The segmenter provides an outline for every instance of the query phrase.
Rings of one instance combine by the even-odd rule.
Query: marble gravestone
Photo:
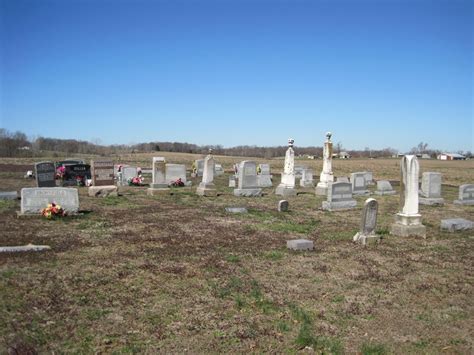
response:
[[[297,193],[295,187],[295,182],[294,159],[294,152],[293,148],[294,140],[292,139],[288,139],[288,148],[285,155],[284,170],[281,176],[281,182],[276,189],[275,194],[285,196],[295,196]]]
[[[453,232],[474,229],[474,222],[472,221],[461,218],[453,218],[451,219],[442,219],[440,228],[444,231]]]
[[[300,180],[300,186],[303,187],[309,187],[314,188],[313,177],[313,170],[308,168],[307,168],[303,170],[301,179]]]
[[[55,163],[47,161],[49,162],[39,162],[35,164],[35,172],[37,187],[56,187],[56,179],[55,181],[56,172]]]
[[[235,188],[236,186],[236,179],[235,175],[231,175],[230,177],[229,175],[229,185],[227,186]]]
[[[425,205],[444,205],[444,200],[441,195],[441,187],[442,177],[441,173],[433,172],[424,172],[422,176],[422,180],[419,200],[419,203]]]
[[[215,166],[215,162],[213,157],[211,154],[212,152],[210,151],[208,156],[204,159],[203,176],[202,180],[197,188],[196,193],[201,196],[217,196],[217,191],[215,185],[213,182],[214,178]]]
[[[459,187],[459,199],[454,201],[454,204],[459,205],[474,205],[474,184],[464,184]]]
[[[366,172],[358,172],[354,173],[351,173],[351,175],[352,193],[355,195],[368,195],[369,193],[368,188],[367,190]]]
[[[366,184],[372,186],[370,185],[374,185],[373,177],[373,173],[368,171],[366,171],[364,172],[365,176]]]
[[[326,135],[326,140],[324,144],[323,153],[323,167],[322,171],[320,175],[320,180],[317,185],[315,190],[316,195],[321,195],[325,196],[328,192],[328,184],[334,182],[334,176],[332,170],[332,160],[333,144],[331,140],[332,135],[329,131]]]
[[[153,195],[158,193],[162,193],[164,192],[169,193],[170,189],[166,180],[165,172],[166,168],[166,162],[164,157],[153,157],[152,164],[152,182],[147,190],[147,195]]]
[[[380,236],[378,236],[375,232],[376,225],[377,221],[378,203],[375,199],[369,197],[365,202],[362,214],[360,229],[360,231],[353,237],[353,241],[365,245],[368,243],[380,240]]]
[[[183,164],[174,164],[166,163],[165,168],[165,174],[166,182],[169,186],[170,185],[179,179],[181,179],[181,180],[185,186],[190,186],[191,182],[188,183],[186,176],[186,166]]]
[[[248,197],[261,196],[262,194],[262,189],[258,187],[257,179],[256,164],[254,161],[242,161],[239,166],[238,173],[238,187],[234,191],[234,196],[244,196]]]
[[[222,165],[218,163],[215,163],[215,167],[214,172],[215,172],[215,176],[219,176],[224,174],[224,169]]]
[[[78,190],[75,188],[59,187],[51,187],[47,188],[23,188],[21,191],[21,215],[40,214],[42,209],[46,208],[48,204],[53,203],[60,205],[67,213],[74,214],[78,212],[79,208],[79,201]]]
[[[391,226],[390,234],[403,237],[410,236],[417,236],[426,237],[426,228],[421,222],[421,216],[419,213],[419,202],[418,198],[419,193],[418,189],[419,169],[419,164],[416,155],[407,155],[402,158],[400,168],[401,174],[400,185],[401,189],[400,196],[400,210],[395,217],[395,222]]]
[[[273,186],[272,181],[272,177],[270,171],[270,165],[268,164],[259,164],[259,173],[257,176],[258,187],[271,187]]]
[[[295,164],[294,169],[295,178],[300,179],[302,178],[304,170],[308,169],[307,168],[307,166],[300,165],[296,165]]]
[[[380,195],[394,195],[397,193],[396,192],[392,187],[392,186],[388,180],[381,180],[377,181],[377,189],[375,192],[375,194]]]
[[[339,182],[330,182],[328,186],[327,200],[322,202],[322,209],[325,210],[331,211],[349,209],[356,207],[357,203],[352,197],[352,187],[351,183]]]
[[[91,166],[92,186],[89,187],[88,192],[89,196],[98,197],[117,196],[117,186],[114,185],[114,163],[110,160],[101,160],[99,161],[91,161]]]

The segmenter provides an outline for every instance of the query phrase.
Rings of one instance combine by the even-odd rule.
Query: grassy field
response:
[[[379,202],[378,233],[383,236],[382,243],[363,248],[350,242],[358,230],[364,197],[357,197],[358,207],[350,211],[328,212],[320,210],[323,198],[306,191],[290,199],[290,212],[281,214],[276,211],[280,197],[273,194],[273,189],[265,189],[266,195],[260,198],[237,198],[227,186],[228,173],[215,180],[221,196],[202,198],[193,193],[199,180],[193,179],[193,188],[175,189],[172,195],[147,196],[144,188],[123,188],[122,196],[99,199],[88,197],[86,188],[79,188],[82,215],[53,221],[36,218],[18,219],[19,201],[0,201],[0,245],[48,244],[53,250],[44,253],[0,254],[0,354],[10,351],[130,353],[134,352],[191,353],[295,352],[380,354],[389,353],[430,353],[467,354],[473,351],[474,315],[474,236],[474,232],[446,233],[439,230],[441,219],[455,217],[474,219],[474,206],[454,206],[459,184],[473,182],[474,161],[448,162],[420,160],[421,170],[443,172],[443,196],[447,203],[442,207],[419,206],[427,232],[427,239],[391,237],[387,232],[398,207],[398,196],[375,196]],[[367,170],[373,171],[375,179],[399,180],[399,160],[334,160],[333,169],[336,176]],[[0,163],[1,190],[5,191],[34,185],[33,181],[23,179],[24,173],[34,160],[2,159]],[[305,238],[315,241],[315,251],[299,253],[286,250],[286,239]],[[114,157],[115,161],[151,167],[151,154]],[[186,163],[189,169],[197,155],[162,153],[170,162]],[[229,206],[248,207],[248,214],[227,214],[224,209]],[[323,161],[300,160],[297,164],[311,166],[318,175]],[[227,169],[243,158],[215,157]],[[273,171],[280,172],[282,160],[270,160]],[[275,176],[274,188],[280,177]]]

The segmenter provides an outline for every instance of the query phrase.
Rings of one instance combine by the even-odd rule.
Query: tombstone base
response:
[[[395,195],[397,192],[395,190],[379,191],[378,190],[374,192],[376,193],[374,194],[382,196],[387,195]]]
[[[392,235],[404,237],[413,236],[419,236],[425,238],[426,236],[426,228],[421,222],[421,215],[417,214],[418,215],[405,215],[400,213],[395,216],[396,220],[391,226],[390,233]]]
[[[202,196],[217,196],[217,191],[214,184],[204,184],[200,183],[196,191],[197,195]]]
[[[170,188],[148,188],[147,191],[147,195],[153,196],[155,195],[166,194],[170,194],[171,190]]]
[[[379,235],[373,234],[363,234],[359,232],[353,237],[353,241],[360,244],[364,245],[377,243],[380,242],[381,238]]]
[[[118,190],[117,186],[113,185],[107,185],[105,186],[92,186],[88,188],[88,195],[92,197],[101,197],[114,196],[118,196]]]
[[[474,229],[474,222],[461,218],[455,218],[451,219],[447,219],[441,220],[441,230],[452,232]]]
[[[350,201],[331,202],[327,201],[323,201],[322,204],[322,209],[324,210],[331,211],[342,210],[351,209],[357,206],[357,201],[353,200],[348,200]]]
[[[258,197],[262,195],[262,189],[258,188],[254,188],[252,189],[249,188],[245,189],[234,189],[234,196],[253,197]]]
[[[302,250],[312,250],[314,249],[314,245],[313,241],[304,239],[299,239],[295,240],[291,240],[287,241],[287,248],[291,250],[301,251]]]
[[[280,185],[276,188],[275,193],[276,195],[287,196],[296,196],[297,194],[297,192],[295,188],[284,186],[286,185]]]
[[[322,196],[326,196],[328,191],[328,185],[325,183],[320,183],[322,182],[318,183],[315,190],[315,194],[318,195]]]
[[[366,196],[370,195],[370,194],[369,190],[365,190],[355,191],[353,189],[352,193],[353,195],[360,196]]]
[[[226,212],[233,213],[246,213],[248,212],[247,208],[243,207],[226,207],[225,210]]]
[[[18,195],[17,191],[8,191],[6,192],[0,192],[0,200],[14,200],[18,199]]]
[[[419,197],[419,204],[426,205],[435,206],[439,206],[444,205],[444,199],[442,198],[431,198]]]
[[[455,200],[453,203],[456,205],[474,205],[474,200]]]

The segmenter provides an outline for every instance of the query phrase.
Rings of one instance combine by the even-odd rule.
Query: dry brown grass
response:
[[[80,188],[81,209],[92,211],[81,217],[52,221],[40,219],[16,219],[19,202],[0,202],[0,245],[49,244],[53,251],[0,256],[0,352],[16,349],[20,352],[154,352],[173,353],[298,352],[307,346],[324,353],[472,353],[474,328],[473,324],[474,236],[472,231],[452,234],[439,231],[440,218],[456,217],[473,219],[474,207],[452,205],[458,187],[442,186],[447,205],[440,207],[420,206],[428,234],[426,239],[390,237],[387,232],[398,205],[398,197],[377,197],[380,203],[378,230],[384,237],[382,243],[365,248],[351,243],[351,239],[357,230],[364,198],[358,198],[358,208],[343,212],[324,212],[319,209],[323,198],[306,193],[289,199],[291,211],[285,214],[276,213],[278,198],[269,189],[263,198],[239,198],[232,196],[225,174],[216,180],[221,195],[215,198],[201,198],[183,189],[172,195],[147,197],[143,188],[126,188],[122,197],[103,199],[89,198],[85,188]],[[354,160],[333,162],[336,176],[359,170],[373,170],[375,178],[398,179],[398,160]],[[472,180],[472,162],[421,161],[422,171],[442,171],[445,183],[458,185]],[[286,251],[286,239],[300,237],[313,240],[317,249],[313,252],[297,253]],[[22,171],[0,171],[3,189],[19,189],[32,183],[19,177]],[[246,206],[249,214],[233,215],[223,212],[226,206]],[[168,160],[190,164],[195,155],[167,155]],[[227,168],[239,158],[218,158]],[[322,162],[304,161],[317,172]],[[139,164],[152,159],[147,155],[129,162]],[[276,167],[282,162],[275,160],[270,163]]]

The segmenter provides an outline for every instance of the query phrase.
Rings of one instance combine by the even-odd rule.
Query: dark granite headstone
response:
[[[35,173],[37,185],[39,187],[56,187],[55,176],[56,171],[55,166],[53,162],[40,162],[35,164]]]

